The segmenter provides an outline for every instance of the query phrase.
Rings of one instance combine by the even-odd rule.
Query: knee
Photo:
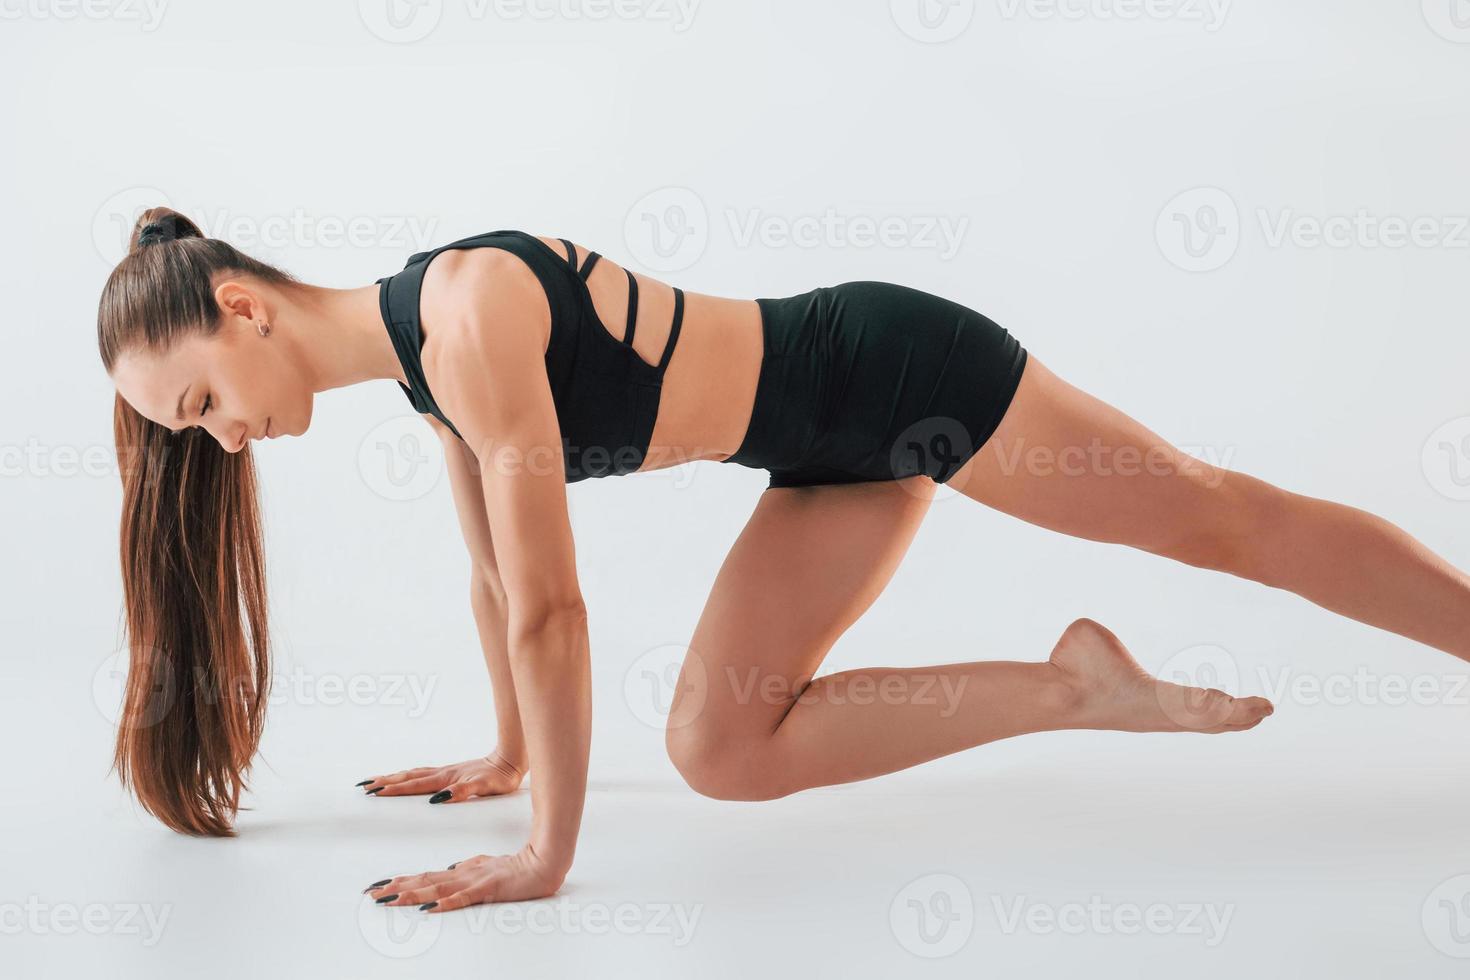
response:
[[[1198,510],[1199,520],[1189,521],[1165,542],[1161,553],[1190,565],[1228,573],[1269,584],[1276,564],[1270,556],[1286,526],[1282,517],[1290,505],[1290,493],[1263,481],[1238,471],[1216,470],[1217,478],[1199,487],[1197,492],[1207,497],[1208,505]]]
[[[789,793],[781,784],[781,767],[772,764],[768,736],[758,740],[733,738],[693,726],[680,729],[669,729],[666,734],[666,748],[671,761],[688,786],[699,794],[714,799],[732,801],[759,801],[776,799]]]

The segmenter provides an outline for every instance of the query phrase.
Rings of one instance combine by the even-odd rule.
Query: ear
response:
[[[214,294],[217,302],[224,313],[233,315],[248,321],[253,321],[263,316],[264,308],[261,298],[257,293],[238,281],[227,279],[215,287]]]

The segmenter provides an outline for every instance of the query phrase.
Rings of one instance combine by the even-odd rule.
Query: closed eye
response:
[[[204,416],[212,405],[212,393],[204,398],[204,401],[200,413],[200,417]]]

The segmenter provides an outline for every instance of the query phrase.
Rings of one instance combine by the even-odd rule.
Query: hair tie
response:
[[[170,241],[179,237],[177,216],[167,215],[144,225],[139,234],[138,243],[139,247],[153,244],[164,241]]]

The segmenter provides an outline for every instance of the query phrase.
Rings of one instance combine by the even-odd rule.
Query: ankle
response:
[[[1038,703],[1045,709],[1046,717],[1053,719],[1055,723],[1050,726],[1051,731],[1086,727],[1085,723],[1089,710],[1095,699],[1091,686],[1078,674],[1052,661],[1037,664]]]

